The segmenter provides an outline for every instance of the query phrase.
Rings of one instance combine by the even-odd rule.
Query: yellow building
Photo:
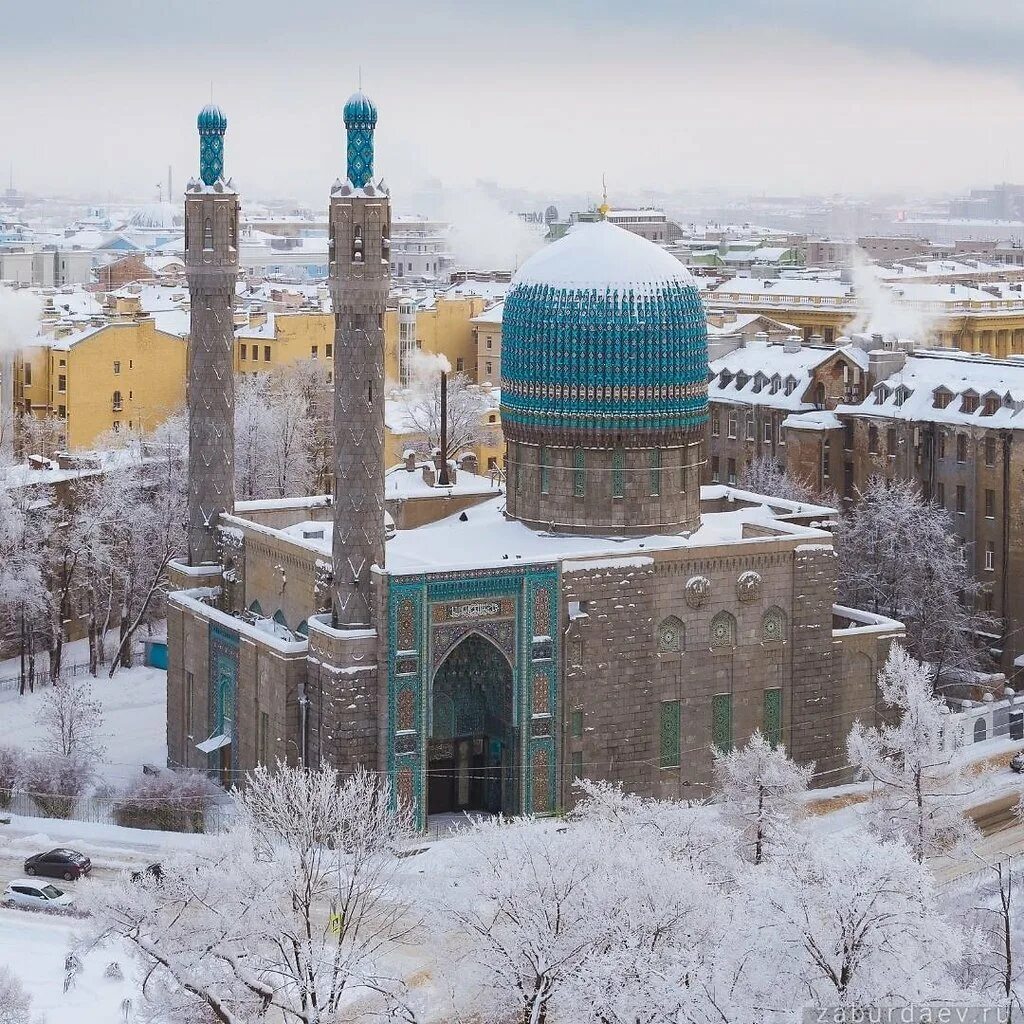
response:
[[[15,403],[20,409],[38,416],[55,415],[66,421],[67,446],[72,449],[89,448],[106,431],[125,429],[150,431],[184,405],[187,344],[183,337],[157,329],[154,319],[144,318],[94,326],[24,348],[15,361]]]
[[[241,323],[236,327],[234,365],[237,372],[259,372],[297,361],[311,359],[325,362],[330,382],[333,364],[334,317],[330,313],[315,311],[279,313],[254,312],[240,315],[235,319]]]
[[[475,335],[472,320],[486,308],[488,300],[475,296],[446,297],[442,295],[430,303],[415,307],[415,347],[428,353],[446,356],[454,371],[466,373],[471,379],[477,381],[477,356]],[[385,315],[385,374],[388,380],[402,381],[399,311],[397,307],[388,309]]]

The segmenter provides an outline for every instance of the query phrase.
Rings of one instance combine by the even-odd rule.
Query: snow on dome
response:
[[[128,222],[131,227],[135,228],[153,230],[165,230],[180,227],[183,223],[183,217],[178,207],[173,204],[165,202],[149,204],[135,211],[131,216]]]
[[[227,119],[221,108],[211,103],[203,107],[197,118],[197,126],[200,132],[206,131],[223,133],[227,126]]]
[[[343,119],[346,126],[351,127],[364,125],[370,127],[375,127],[378,115],[376,105],[359,89],[348,98],[343,110]]]
[[[688,270],[673,256],[657,245],[608,221],[591,223],[576,223],[564,237],[546,247],[525,261],[513,278],[512,284],[537,284],[555,287],[621,291],[630,288],[644,293],[651,287],[673,282],[692,286],[694,282]]]

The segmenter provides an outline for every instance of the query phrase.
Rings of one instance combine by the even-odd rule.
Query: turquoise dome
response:
[[[197,126],[200,132],[217,132],[222,133],[226,131],[227,119],[220,107],[211,103],[203,107],[197,118]]]
[[[528,259],[514,276],[503,310],[501,413],[504,435],[511,440],[554,445],[657,447],[681,444],[702,433],[707,419],[707,323],[703,305],[691,274],[665,249],[606,221],[576,224],[566,235]]]
[[[360,90],[351,95],[344,106],[343,119],[347,128],[360,127],[366,127],[371,128],[375,127],[377,120],[377,109],[375,104]]]

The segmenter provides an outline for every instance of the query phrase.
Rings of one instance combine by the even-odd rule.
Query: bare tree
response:
[[[746,746],[726,752],[716,751],[714,769],[718,801],[721,805],[723,816],[738,832],[742,851],[756,864],[762,863],[766,848],[789,830],[800,808],[802,796],[806,791],[813,773],[813,765],[798,765],[787,757],[784,746],[773,747],[757,729]]]
[[[91,682],[59,679],[43,694],[36,717],[43,736],[42,748],[45,753],[64,758],[81,758],[92,762],[101,755],[104,749],[98,737],[103,724],[102,706],[94,697]]]
[[[421,360],[409,388],[392,389],[389,396],[389,421],[394,432],[408,438],[406,446],[425,457],[441,447],[441,365],[436,361]],[[447,375],[447,448],[449,458],[453,458],[466,449],[495,443],[497,433],[487,422],[488,415],[496,411],[497,404],[490,391],[472,383],[465,373],[458,372]]]
[[[857,722],[847,739],[848,757],[862,776],[877,785],[865,812],[869,829],[880,838],[905,842],[919,863],[936,853],[950,853],[971,840],[977,832],[963,813],[964,799],[972,790],[964,772],[963,752],[966,742],[962,723],[956,722],[943,702],[932,694],[929,668],[912,658],[902,646],[895,643],[878,679],[883,701],[895,713],[896,723],[870,729]]]
[[[992,617],[974,608],[983,589],[967,563],[949,511],[924,499],[914,482],[873,478],[852,509],[840,519],[835,537],[840,563],[840,593],[842,602],[899,619],[907,626],[907,646],[913,656],[931,665],[936,684],[943,673],[978,669],[985,664],[986,646],[980,636],[994,628]]]
[[[804,481],[791,475],[787,470],[783,469],[775,459],[765,455],[759,455],[748,463],[740,478],[739,487],[757,494],[801,502],[811,502],[815,496],[811,487]]]
[[[949,912],[965,918],[969,941],[964,943],[963,982],[1005,1013],[1001,1018],[1009,1023],[1024,1018],[1024,887],[1019,858],[1008,857],[989,866],[959,885],[949,901]]]

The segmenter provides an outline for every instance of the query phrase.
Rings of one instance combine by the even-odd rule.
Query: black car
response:
[[[76,880],[91,871],[92,864],[90,858],[79,852],[59,847],[46,853],[37,854],[25,860],[24,867],[26,875],[40,875],[59,878],[69,881]]]

